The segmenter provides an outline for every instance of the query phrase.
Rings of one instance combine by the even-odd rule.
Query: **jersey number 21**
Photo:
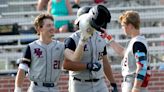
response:
[[[56,69],[60,69],[60,61],[56,60],[54,60],[53,68]]]

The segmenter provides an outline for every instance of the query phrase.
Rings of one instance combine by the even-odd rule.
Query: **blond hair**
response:
[[[140,17],[138,13],[138,12],[130,10],[131,11],[126,11],[122,13],[124,14],[120,15],[119,19],[120,23],[127,24],[125,25],[131,24],[137,29],[141,28],[140,27]]]

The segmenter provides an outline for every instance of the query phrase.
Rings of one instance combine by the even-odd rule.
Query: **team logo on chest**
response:
[[[42,54],[42,50],[41,52],[40,48],[35,48],[34,51],[35,55],[40,58]]]

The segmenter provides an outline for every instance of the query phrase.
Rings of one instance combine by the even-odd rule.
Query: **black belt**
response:
[[[74,77],[73,80],[76,80],[82,82],[96,82],[100,80],[101,79],[92,79],[84,80]]]
[[[54,87],[55,86],[54,83],[41,83],[41,86],[48,87]],[[37,86],[39,86],[39,83],[35,82],[33,83]]]

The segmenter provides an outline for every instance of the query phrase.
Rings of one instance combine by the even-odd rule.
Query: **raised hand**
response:
[[[95,30],[93,27],[92,28],[89,22],[90,18],[88,14],[84,14],[82,15],[77,19],[79,22],[79,29],[81,34],[80,39],[82,42],[86,42],[87,41],[89,37],[91,37]]]
[[[104,32],[99,35],[108,42],[111,42],[113,39],[112,35],[108,34],[107,34],[105,29],[101,28]]]

